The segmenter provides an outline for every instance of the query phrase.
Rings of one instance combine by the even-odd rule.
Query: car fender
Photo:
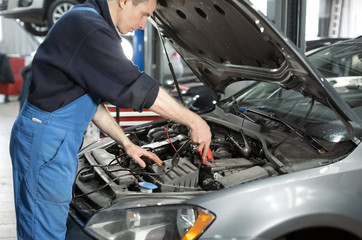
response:
[[[235,187],[207,194],[190,200],[193,204],[201,206],[215,213],[217,217],[215,221],[204,234],[201,238],[210,239],[218,238],[225,239],[231,238],[254,239],[272,239],[300,229],[320,226],[329,227],[337,227],[362,237],[362,208],[360,202],[362,195],[362,165],[359,160],[362,153],[362,146],[358,146],[356,150],[344,160],[330,165],[252,182]],[[220,235],[220,233],[228,233],[228,236]]]

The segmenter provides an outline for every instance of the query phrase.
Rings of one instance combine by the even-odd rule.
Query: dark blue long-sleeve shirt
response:
[[[112,21],[106,0],[89,0],[83,4],[77,6],[94,8],[99,14],[89,11],[71,11],[66,14],[54,25],[37,51],[32,63],[32,80],[28,100],[33,105],[43,110],[52,112],[66,105],[86,93],[93,93],[101,99],[122,108],[130,108],[140,111],[144,108],[149,108],[154,102],[158,94],[159,86],[156,81],[144,73],[138,72],[138,67],[126,58],[121,46],[121,39]]]

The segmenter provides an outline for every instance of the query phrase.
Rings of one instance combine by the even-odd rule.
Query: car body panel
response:
[[[229,80],[224,72],[237,73],[248,78],[248,72],[254,79],[274,81],[288,88],[294,88],[297,83],[290,77],[295,76],[302,78],[313,78],[314,76],[309,77],[310,71],[299,55],[292,47],[288,39],[280,37],[280,33],[268,23],[267,19],[257,16],[255,10],[245,1],[218,1],[200,2],[185,1],[185,5],[180,1],[168,1],[164,4],[161,0],[154,14],[159,22],[159,27],[164,37],[172,39],[181,48],[175,48],[181,51],[187,62],[191,62],[194,70],[199,72],[201,76],[207,74],[207,70],[202,71],[203,66],[196,64],[204,64],[211,72],[218,71],[214,74],[215,80],[210,82],[210,77],[205,77],[205,81],[216,91],[223,91]],[[192,64],[192,55],[197,56],[197,62]],[[300,78],[297,84],[306,84]],[[313,81],[309,80],[309,84],[314,84]],[[206,37],[207,41],[201,41]]]
[[[307,170],[279,177],[266,179],[204,195],[191,199],[190,203],[202,206],[217,214],[216,222],[205,233],[202,239],[246,239],[275,239],[289,232],[318,226],[342,229],[357,234],[362,238],[362,231],[360,227],[362,222],[362,209],[359,200],[362,196],[362,177],[360,173],[362,169],[361,156],[362,148],[360,144],[355,151],[346,159],[340,162],[314,169]],[[241,207],[243,211],[235,211]]]
[[[32,4],[26,7],[19,7],[18,5],[18,1],[8,0],[8,4],[6,10],[0,11],[0,15],[5,17],[8,18],[15,18],[20,19],[20,20],[25,22],[42,23],[44,20],[44,15],[45,11],[44,7],[45,5],[45,1],[38,1],[36,0],[32,2]]]

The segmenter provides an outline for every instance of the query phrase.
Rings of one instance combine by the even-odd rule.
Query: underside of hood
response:
[[[196,0],[160,0],[155,11],[152,22],[160,32],[161,36],[169,40],[197,76],[215,93],[223,93],[226,86],[233,82],[243,80],[254,80],[274,82],[288,89],[293,89],[307,95],[313,96],[322,102],[326,103],[326,93],[322,86],[323,82],[315,71],[310,69],[304,58],[296,51],[294,46],[255,8],[248,1],[236,0],[210,0],[206,1]]]

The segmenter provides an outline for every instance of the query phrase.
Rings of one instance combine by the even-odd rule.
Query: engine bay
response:
[[[136,161],[128,156],[122,146],[109,138],[102,139],[96,145],[82,150],[79,156],[79,166],[73,191],[73,199],[86,196],[94,202],[101,202],[100,206],[117,198],[117,195],[146,192],[151,193],[198,193],[208,191],[213,191],[231,187],[271,176],[275,176],[332,163],[335,159],[335,153],[342,149],[347,152],[350,147],[351,143],[340,143],[343,148],[327,145],[329,150],[323,153],[313,150],[310,145],[301,138],[289,136],[278,148],[272,149],[274,141],[280,141],[280,137],[276,137],[278,131],[267,129],[254,134],[246,133],[239,127],[225,127],[225,123],[208,121],[212,134],[212,139],[210,147],[213,159],[201,159],[200,153],[195,151],[196,147],[192,143],[189,136],[189,130],[186,126],[163,119],[144,126],[126,129],[125,133],[132,142],[151,152],[155,153],[163,162],[163,166],[159,166],[149,159],[143,159],[146,164],[146,168],[141,168]]]
[[[126,192],[139,192],[143,189],[139,185],[145,182],[153,184],[152,192],[170,192],[209,191],[222,189],[258,179],[265,178],[276,173],[268,171],[264,166],[267,162],[264,155],[262,145],[259,141],[246,136],[242,131],[229,130],[216,124],[211,124],[210,127],[213,134],[210,149],[212,153],[213,159],[201,159],[200,153],[195,151],[195,147],[191,142],[188,128],[178,123],[168,122],[167,124],[156,127],[139,129],[127,133],[132,142],[158,155],[164,164],[160,167],[148,159],[144,159],[147,165],[145,168],[141,168],[136,162],[127,155],[121,145],[114,142],[104,147],[96,148],[80,157],[80,169],[77,177],[78,187],[92,179],[102,179],[103,182],[108,183],[111,188],[116,186]]]

